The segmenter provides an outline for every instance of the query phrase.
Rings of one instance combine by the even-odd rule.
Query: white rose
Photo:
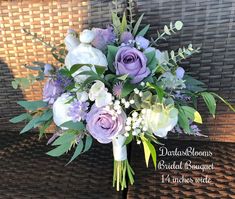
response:
[[[88,93],[85,91],[81,91],[83,92],[77,92],[76,95],[78,100],[82,102],[86,102],[88,99]]]
[[[145,109],[143,112],[143,118],[146,118],[145,123],[145,125],[149,131],[155,134],[156,136],[161,137],[166,137],[167,133],[172,130],[177,123],[178,119],[178,110],[172,106],[167,107],[162,109],[160,105],[159,107],[151,109]]]
[[[90,43],[94,40],[95,36],[95,33],[93,31],[86,29],[84,30],[80,33],[80,41],[81,43],[85,43],[89,44]]]
[[[72,97],[68,95],[70,94],[64,93],[66,94],[63,94],[59,97],[57,99],[54,103],[53,106],[53,117],[54,123],[58,126],[59,126],[64,123],[72,120],[72,118],[67,115],[70,105],[65,103],[72,99]],[[62,129],[67,129],[63,127]]]
[[[73,65],[78,64],[84,64],[84,66],[87,64],[103,66],[103,67],[107,68],[108,63],[105,55],[99,50],[95,48],[88,44],[83,44],[84,43],[81,44],[72,50],[68,52],[68,53],[65,59],[65,63],[66,67],[70,70]],[[80,83],[86,79],[87,77],[88,76],[83,76],[83,78],[82,78],[78,76],[80,69],[80,72],[84,71],[91,70],[88,66],[87,66],[82,69],[81,68],[73,74],[73,77],[77,77],[75,79],[76,82]],[[93,72],[94,70],[95,72],[95,67],[92,67]],[[81,82],[79,79],[81,78]]]
[[[67,50],[69,51],[73,49],[79,45],[79,41],[77,37],[76,38],[76,34],[75,31],[71,30],[68,30],[68,32],[64,40]]]
[[[107,105],[112,101],[112,97],[111,93],[107,92],[107,87],[106,89],[104,83],[100,81],[96,81],[96,83],[94,83],[90,89],[89,94],[89,98],[91,101],[95,101],[95,105],[98,107],[106,106]]]

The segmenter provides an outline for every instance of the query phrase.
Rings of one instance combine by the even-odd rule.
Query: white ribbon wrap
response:
[[[119,135],[113,139],[112,142],[113,146],[113,150],[114,160],[117,161],[122,161],[127,159],[127,150],[126,145],[124,145],[126,138],[126,137],[122,135]]]

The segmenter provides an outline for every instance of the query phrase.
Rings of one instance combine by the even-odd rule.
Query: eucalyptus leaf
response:
[[[54,149],[46,153],[48,155],[54,157],[58,157],[62,155],[67,152],[68,152],[69,148],[70,150],[71,144],[72,143],[67,142],[65,143],[61,145],[60,145]]]
[[[145,35],[149,29],[150,27],[150,25],[146,25],[137,35],[138,36],[145,36]]]
[[[177,30],[181,30],[183,26],[183,23],[180,21],[176,21],[175,23],[175,27]]]
[[[78,143],[73,155],[69,162],[68,161],[67,165],[71,163],[74,159],[80,155],[82,151],[84,145],[82,140],[81,139],[79,143]]]
[[[85,146],[83,152],[83,153],[89,150],[92,144],[93,139],[91,139],[93,138],[89,135],[86,136]]]
[[[214,97],[211,93],[207,92],[203,92],[199,94],[201,95],[209,110],[209,111],[213,116],[214,118],[215,116],[216,106],[216,102]]]
[[[143,18],[144,14],[142,14],[137,21],[133,29],[132,35],[133,33],[134,37],[137,33],[140,25]]]
[[[79,131],[81,131],[85,129],[85,125],[81,122],[77,122],[70,121],[66,122],[59,126],[64,127],[71,129]]]
[[[10,120],[11,123],[18,123],[24,120],[26,120],[32,117],[31,116],[29,113],[24,113],[11,119]]]
[[[41,100],[37,100],[39,101],[18,101],[17,103],[21,106],[25,108],[27,110],[34,111],[38,109],[39,108],[43,108],[47,106],[47,103]]]

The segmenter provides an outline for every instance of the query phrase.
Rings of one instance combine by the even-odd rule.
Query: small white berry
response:
[[[147,127],[145,125],[142,129],[143,131],[147,131]]]
[[[139,117],[138,116],[138,113],[136,111],[132,113],[132,117],[135,118]]]
[[[121,104],[120,103],[120,101],[119,100],[115,100],[114,104],[117,105]]]
[[[143,82],[140,83],[141,86],[145,86],[145,83]]]
[[[130,104],[131,103],[127,102],[125,104],[125,108],[129,108]]]
[[[128,135],[130,134],[126,132],[124,135],[126,137],[130,136]]]
[[[121,114],[122,112],[119,108],[117,111],[117,114]]]
[[[135,87],[134,92],[137,94],[139,94],[139,90],[136,88]]]
[[[140,98],[141,97],[143,96],[143,92],[141,90],[139,93]]]
[[[134,104],[135,102],[133,99],[129,101],[130,104]]]
[[[127,101],[123,98],[122,97],[121,101],[123,104]]]
[[[133,136],[136,136],[137,134],[138,133],[134,130],[132,133]]]
[[[128,131],[132,130],[131,129],[131,127],[129,126],[125,126],[125,130]]]
[[[138,145],[142,143],[141,142],[140,140],[137,140],[137,143]]]

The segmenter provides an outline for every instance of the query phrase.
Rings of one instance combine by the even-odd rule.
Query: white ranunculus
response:
[[[98,80],[92,85],[92,87],[90,89],[89,94],[89,98],[91,101],[95,101],[95,105],[98,107],[106,106],[107,105],[112,101],[112,97],[111,93],[107,92],[107,87],[106,89],[104,83]]]
[[[167,133],[172,130],[177,123],[178,121],[178,110],[172,106],[169,106],[165,108],[162,108],[161,106],[150,109],[144,109],[143,114],[143,118],[146,118],[145,123],[145,125],[149,131],[155,134],[156,136],[161,137],[166,137]]]
[[[66,104],[66,102],[67,102],[73,98],[68,94],[66,93],[64,94],[63,94],[59,97],[57,99],[54,103],[53,106],[53,117],[54,123],[58,126],[59,126],[64,123],[72,120],[72,118],[67,115],[70,104]],[[67,128],[63,128],[61,129],[65,129]]]
[[[66,67],[70,70],[73,65],[78,64],[83,64],[85,65],[77,70],[73,75],[74,78],[75,76],[75,81],[79,83],[80,83],[86,80],[88,76],[86,75],[78,75],[80,72],[87,71],[91,70],[96,71],[94,66],[90,68],[89,66],[86,66],[86,64],[96,65],[105,67],[106,69],[108,64],[108,63],[105,55],[99,50],[95,48],[88,44],[81,43],[80,45],[68,52],[68,53],[65,59],[65,63]]]
[[[76,35],[75,31],[71,30],[68,30],[68,32],[64,40],[67,50],[69,51],[73,49],[79,45],[79,40],[76,36]]]
[[[85,91],[83,91],[79,92],[79,90],[76,94],[78,100],[82,102],[86,102],[88,99],[88,93]]]
[[[80,33],[80,39],[81,43],[85,43],[89,44],[90,43],[94,40],[95,36],[95,33],[93,31],[86,29],[84,30]]]
[[[126,145],[124,145],[126,138],[125,136],[120,134],[120,135],[116,136],[118,137],[113,138],[112,142],[113,146],[113,150],[114,160],[117,161],[122,161],[127,159],[127,150]]]

